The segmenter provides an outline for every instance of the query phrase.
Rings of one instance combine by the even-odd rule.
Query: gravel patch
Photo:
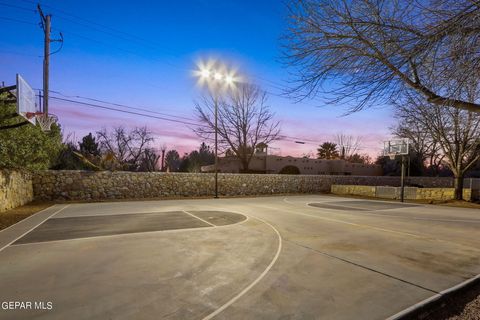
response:
[[[419,314],[405,318],[405,319],[420,320],[480,320],[480,281],[476,281],[475,283],[443,299],[443,301],[432,306],[430,310],[424,310]]]

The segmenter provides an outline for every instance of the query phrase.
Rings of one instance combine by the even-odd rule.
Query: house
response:
[[[300,174],[313,175],[348,175],[371,176],[378,176],[382,175],[382,171],[381,166],[373,164],[369,164],[351,163],[342,159],[335,159],[331,160],[323,159],[318,159],[300,158],[288,156],[283,157],[274,155],[267,155],[266,153],[256,152],[252,158],[250,164],[249,169],[253,172],[269,173],[273,174],[278,173],[286,166],[294,166],[299,169]],[[227,173],[240,173],[242,167],[239,159],[235,156],[226,156],[218,159],[218,172]],[[214,165],[201,166],[201,172],[214,172]]]

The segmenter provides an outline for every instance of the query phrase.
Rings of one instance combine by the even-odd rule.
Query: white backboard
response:
[[[396,140],[385,141],[384,144],[384,156],[403,155],[408,155],[409,153],[409,139],[394,139]]]
[[[17,96],[17,113],[33,124],[35,125],[36,121],[36,116],[27,116],[27,114],[31,114],[36,112],[36,98],[34,90],[31,87],[18,73],[17,75],[16,82],[17,90],[16,88]]]

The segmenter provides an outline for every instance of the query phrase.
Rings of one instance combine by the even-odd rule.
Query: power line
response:
[[[163,115],[170,117],[182,118],[191,121],[194,119],[169,115],[145,109],[133,107],[91,98],[78,96],[75,96],[76,98],[85,99],[96,102],[104,103],[116,106]],[[130,37],[136,38],[144,42],[151,44],[152,42],[131,34],[117,30],[113,28],[90,21],[68,13],[64,11],[45,5],[45,6],[53,9],[56,11],[62,12],[77,19],[79,19],[88,23],[98,25],[104,28],[112,30],[118,33],[122,33]],[[148,116],[148,115],[121,110],[98,105],[83,103],[77,101],[66,99],[62,99],[65,101],[87,105],[94,107],[135,114],[142,116]],[[285,87],[281,84],[277,85],[276,82],[261,77],[253,76],[273,84],[269,86],[279,90],[284,90]],[[112,46],[103,42],[80,35],[69,32],[67,32],[75,36],[106,45],[112,47]],[[119,37],[123,40],[132,42],[132,40],[124,37],[121,37],[113,33],[104,31],[97,28],[92,29],[108,34],[115,37]],[[285,139],[303,140],[308,141],[315,142],[317,141],[295,137],[281,136]],[[34,23],[8,18],[4,18],[2,19],[7,20],[34,25]],[[91,26],[66,18],[62,19],[84,26],[92,28]],[[166,119],[162,117],[155,117],[164,120],[178,122],[188,124],[193,124],[171,119]],[[116,49],[142,56],[136,52],[130,51],[118,47]],[[35,10],[32,10],[22,7],[7,5],[5,6],[17,7],[20,9],[35,12]],[[272,93],[267,91],[266,92],[286,99],[285,95]],[[24,2],[34,3],[36,2],[24,0]],[[179,67],[170,63],[168,63],[175,67]],[[63,100],[57,97],[56,100]],[[160,61],[164,62],[166,61],[162,60]],[[62,93],[56,92],[60,94]]]
[[[11,18],[7,17],[0,16],[1,21],[2,20],[5,20],[19,23],[33,25],[37,26],[37,24],[27,21],[16,19]]]
[[[24,56],[39,58],[40,58],[40,56],[31,54],[27,54],[22,52],[12,51],[4,50],[0,50],[0,53],[15,55]]]
[[[36,13],[36,10],[15,5],[5,3],[1,2],[0,1],[0,6],[3,6],[12,8],[25,11]]]
[[[48,5],[43,6],[48,7],[55,11],[60,12],[75,19],[87,22],[85,23],[81,23],[77,21],[57,15],[58,17],[65,20],[106,34],[127,41],[141,44],[150,48],[166,52],[175,59],[177,56],[175,52],[150,40],[145,39],[136,35],[113,28],[109,26],[92,21]],[[266,91],[267,93],[284,99],[289,99],[284,94],[291,89],[281,83],[279,83],[253,74],[252,77],[268,82],[265,85],[280,91],[280,93],[276,93],[271,91]],[[140,56],[146,57],[137,53],[117,47],[108,44],[97,40],[69,32],[70,33],[75,36],[100,43],[104,45],[113,47],[116,49]],[[183,69],[168,61],[160,60],[164,63],[167,63],[173,67]],[[113,31],[114,33],[90,26],[88,24],[99,26],[102,28]],[[21,0],[24,2],[35,4],[35,1],[25,0]],[[302,101],[301,100],[301,104],[310,105]],[[126,35],[129,38],[119,35],[120,34]]]
[[[150,115],[138,112],[131,111],[110,107],[104,106],[97,104],[88,103],[74,100],[61,98],[57,97],[49,97],[52,99],[68,102],[87,106],[91,107],[96,108],[104,109],[124,113],[142,116],[145,117],[157,119],[167,121],[189,125],[195,126],[199,126],[208,127],[205,125],[201,125],[201,124],[184,121],[180,120],[172,119],[167,118],[158,116]]]
[[[43,6],[48,7],[58,12],[71,17],[78,20],[86,22],[88,24],[95,25],[105,29],[110,30],[114,32],[119,34],[123,34],[131,38],[136,39],[143,42],[150,43],[154,43],[150,40],[148,40],[133,34],[113,28],[109,26],[87,19],[83,18],[79,16],[57,8],[55,8],[49,5],[45,5]],[[80,23],[67,18],[61,17],[64,19],[77,24],[92,28],[92,27],[85,24],[80,24]],[[20,0],[27,3],[35,4],[36,6],[36,1],[24,0]],[[97,29],[98,31],[106,33],[105,31]],[[132,41],[132,39],[126,39],[124,40]],[[114,36],[117,36],[111,33],[107,33]],[[162,46],[163,50],[166,48]],[[172,50],[172,54],[176,54],[173,52]],[[157,49],[160,47],[156,47]]]
[[[56,16],[59,18],[81,26],[86,27],[123,40],[142,45],[151,49],[166,51],[170,57],[176,58],[177,56],[174,51],[164,47],[154,42],[130,33],[119,30],[103,24],[98,23],[60,9],[47,5],[43,6],[50,8],[54,11],[61,12]],[[264,81],[266,86],[278,91],[281,93],[277,93],[270,90],[264,90],[268,94],[289,100],[286,94],[286,92],[290,91],[290,88],[281,83],[267,79],[263,77],[253,74],[251,77]],[[99,43],[107,47],[109,47],[145,58],[152,59],[151,57],[147,57],[134,51],[128,50],[94,39],[68,31],[68,33],[74,36]],[[169,61],[153,58],[155,60],[160,61],[178,69],[184,69]],[[303,101],[298,101],[297,103],[313,107],[319,107]],[[63,14],[86,23],[82,23],[61,15]],[[28,0],[21,0],[27,3],[36,4],[36,2]],[[113,31],[113,32],[103,30],[92,26],[93,25],[98,26],[105,29]],[[321,101],[316,98],[313,100]]]
[[[52,96],[51,99],[53,99],[73,103],[83,105],[90,107],[104,109],[124,113],[136,115],[151,118],[183,124],[188,125],[200,127],[208,127],[210,126],[191,122],[174,119],[167,118],[158,116],[150,115],[143,113],[125,110],[105,106],[97,104],[83,102],[70,99],[66,99]],[[316,142],[315,140],[300,138],[302,137],[293,137],[285,135],[281,135],[279,140],[295,142],[297,140],[303,140],[312,142]],[[90,98],[86,98],[95,101],[115,105],[135,110],[142,109],[133,107],[126,105],[112,103],[101,100]],[[146,112],[155,113],[157,112],[151,110],[144,109]],[[176,117],[176,116],[164,114],[170,117]]]
[[[93,98],[77,95],[66,95],[58,91],[56,91],[50,90],[50,92],[61,95],[64,97],[69,98],[75,98],[87,100],[111,105],[135,110],[142,111],[165,116],[182,119],[190,121],[195,121],[194,119],[186,117],[168,114],[144,108],[134,107],[128,105],[111,102],[99,99]]]

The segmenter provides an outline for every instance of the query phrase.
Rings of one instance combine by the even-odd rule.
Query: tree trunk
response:
[[[249,168],[249,164],[247,160],[248,159],[241,159],[242,169],[242,173],[248,173]]]
[[[463,198],[463,187],[464,179],[463,174],[456,174],[454,180],[454,186],[455,190],[454,199],[457,200],[462,200]]]

